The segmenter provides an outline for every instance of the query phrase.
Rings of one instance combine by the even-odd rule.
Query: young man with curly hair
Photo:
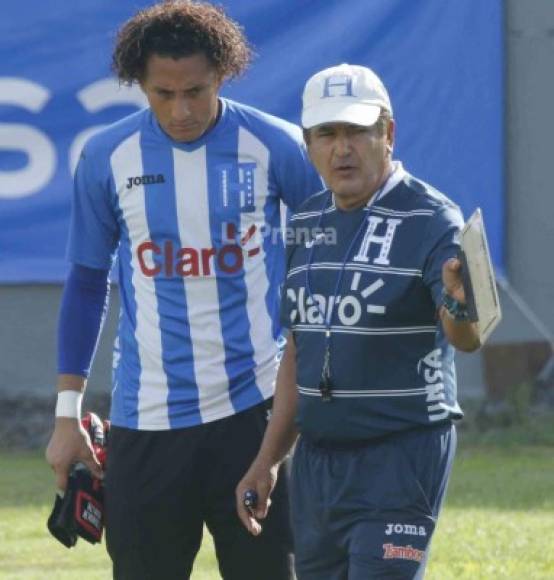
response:
[[[234,488],[255,456],[264,434],[275,379],[279,340],[278,289],[284,270],[284,249],[273,233],[280,231],[280,202],[292,209],[320,188],[320,181],[307,159],[300,130],[289,123],[219,96],[223,82],[244,72],[251,54],[239,26],[210,4],[171,0],[140,11],[121,27],[113,57],[114,69],[122,83],[139,83],[151,106],[119,121],[91,138],[83,150],[76,174],[69,256],[72,265],[61,306],[59,329],[59,379],[55,429],[46,453],[61,489],[65,489],[69,467],[78,460],[102,475],[88,441],[79,426],[80,404],[107,301],[109,270],[117,254],[122,311],[115,351],[109,456],[105,479],[107,548],[113,561],[114,578],[125,580],[189,578],[205,523],[213,536],[222,577],[231,580],[283,580],[291,577],[287,490],[284,481],[273,495],[274,507],[263,535],[255,539],[242,528],[234,510]]]

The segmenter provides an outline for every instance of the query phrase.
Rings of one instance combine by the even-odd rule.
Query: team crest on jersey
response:
[[[372,262],[374,264],[387,266],[390,264],[389,255],[397,228],[402,222],[402,220],[389,218],[385,220],[379,216],[371,215],[368,218],[368,224],[358,252],[353,259],[354,262],[368,263],[370,259],[368,257],[370,248],[372,244],[381,246],[379,254]],[[376,233],[378,229],[380,234]],[[384,229],[384,233],[380,232]]]
[[[218,176],[220,197],[220,202],[224,208],[237,208],[242,212],[255,212],[255,171],[258,165],[254,162],[240,162],[235,164],[221,164],[217,166],[216,171]]]

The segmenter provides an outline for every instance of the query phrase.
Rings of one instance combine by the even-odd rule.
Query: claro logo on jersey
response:
[[[259,245],[255,245],[254,238],[257,231],[257,225],[252,225],[241,238],[237,236],[237,230],[235,224],[227,224],[227,238],[229,242],[217,248],[213,247],[206,248],[180,247],[176,246],[173,241],[167,240],[159,244],[149,240],[142,242],[137,248],[137,259],[142,273],[148,277],[164,276],[169,277],[177,276],[184,277],[192,277],[211,276],[217,273],[232,274],[236,273],[243,269],[245,260],[259,254],[260,250]]]
[[[371,314],[385,314],[386,310],[385,306],[367,303],[368,299],[385,285],[383,279],[379,278],[364,288],[360,288],[361,274],[355,271],[350,288],[351,294],[327,297],[321,294],[310,295],[304,286],[295,291],[292,287],[287,289],[287,297],[296,307],[291,310],[290,315],[292,324],[324,324],[323,313],[327,320],[330,313],[333,309],[342,326],[352,326],[359,323],[364,312]]]

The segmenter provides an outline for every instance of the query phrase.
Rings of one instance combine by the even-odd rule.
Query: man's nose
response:
[[[191,113],[189,104],[186,98],[176,98],[172,104],[172,108],[171,112],[172,116],[172,120],[176,122],[181,122],[185,121],[190,118]]]
[[[351,151],[351,144],[350,137],[345,134],[338,134],[335,140],[335,152],[338,156],[343,157],[349,155]]]

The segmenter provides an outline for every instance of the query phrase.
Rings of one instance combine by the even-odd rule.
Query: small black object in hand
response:
[[[250,489],[245,492],[243,498],[243,504],[248,510],[252,511],[256,508],[257,504],[258,498],[257,494],[255,490]]]

